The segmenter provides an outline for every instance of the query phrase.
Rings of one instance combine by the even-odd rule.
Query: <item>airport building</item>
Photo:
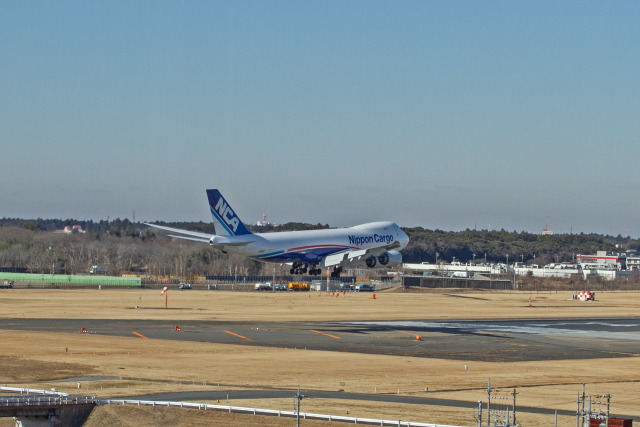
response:
[[[640,254],[636,253],[629,253],[626,258],[626,262],[627,270],[640,270]]]
[[[627,269],[627,253],[621,252],[617,252],[597,251],[597,255],[577,255],[576,260],[582,269],[613,269],[618,271]]]

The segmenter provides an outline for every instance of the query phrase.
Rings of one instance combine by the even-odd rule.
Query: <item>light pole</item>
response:
[[[436,252],[435,255],[435,259],[436,259],[435,263],[437,266],[438,262],[439,252]]]
[[[52,287],[54,282],[55,266],[55,258],[52,259],[51,270],[51,281]],[[55,252],[52,246],[49,246],[48,251],[49,252],[53,254],[55,254]]]

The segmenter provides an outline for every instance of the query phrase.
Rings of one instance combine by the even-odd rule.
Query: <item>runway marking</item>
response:
[[[312,332],[323,335],[336,339],[341,339],[341,338],[336,336],[325,333],[315,330],[309,330]]]
[[[139,333],[132,331],[133,334],[140,337],[144,339],[149,339],[149,338]]]
[[[251,339],[238,334],[228,331],[224,330],[224,332],[229,334],[240,338],[249,341],[254,341]]]

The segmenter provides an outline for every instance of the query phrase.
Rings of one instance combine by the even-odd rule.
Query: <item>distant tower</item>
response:
[[[267,223],[266,211],[267,210],[263,211],[262,219],[261,223],[259,220],[257,224],[259,226],[265,226],[269,223]]]

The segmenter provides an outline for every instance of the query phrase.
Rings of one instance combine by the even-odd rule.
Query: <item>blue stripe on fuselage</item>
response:
[[[286,251],[279,251],[251,257],[262,261],[277,262],[289,262],[296,261],[308,263],[312,263],[319,262],[321,258],[323,258],[329,255],[351,249],[358,249],[347,246],[340,246],[333,245],[329,246],[319,246],[313,247],[293,248]]]

